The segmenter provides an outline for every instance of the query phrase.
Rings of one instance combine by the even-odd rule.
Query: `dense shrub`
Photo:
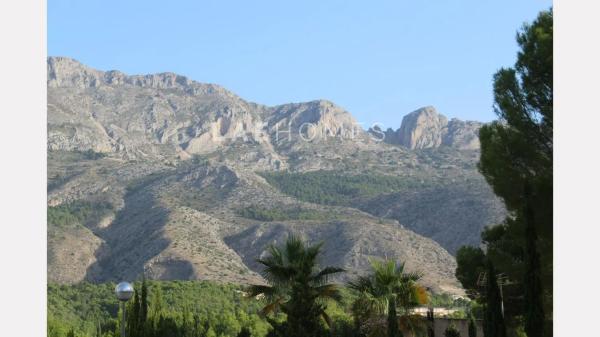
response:
[[[313,210],[308,210],[300,208],[283,209],[273,208],[264,208],[252,205],[241,209],[236,213],[245,218],[263,221],[274,221],[297,220],[321,220],[331,218],[330,214],[325,214],[325,213]]]
[[[52,225],[60,227],[70,227],[78,224],[85,225],[89,220],[97,219],[113,209],[112,205],[108,203],[92,203],[84,201],[75,201],[70,203],[52,207],[48,207],[47,212],[47,221],[49,226]]]
[[[344,205],[361,198],[371,197],[379,194],[395,192],[410,188],[421,187],[428,183],[409,178],[371,174],[346,175],[336,171],[316,171],[304,173],[292,173],[286,172],[264,173],[260,174],[270,183],[284,193],[291,195],[301,200],[316,203],[332,205]]]

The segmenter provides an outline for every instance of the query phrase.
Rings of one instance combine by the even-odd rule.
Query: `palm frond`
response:
[[[325,321],[328,327],[331,328],[332,326],[332,321],[328,314],[324,311],[323,311],[321,315]]]
[[[328,266],[319,271],[317,274],[311,277],[311,281],[315,282],[320,284],[328,281],[329,276],[335,274],[344,272],[346,271],[342,268]]]
[[[276,259],[272,259],[271,256],[263,259],[259,259],[256,261],[264,266],[264,267],[261,273],[264,278],[268,281],[273,284],[286,283],[293,277],[296,271],[293,267],[279,263]]]
[[[373,287],[373,283],[370,277],[366,276],[360,276],[353,280],[347,282],[347,287],[353,290],[360,292],[372,292]]]
[[[315,288],[315,292],[318,294],[318,298],[325,299],[330,299],[339,302],[342,300],[342,296],[338,286],[334,284],[327,284]]]
[[[282,297],[278,297],[273,301],[262,308],[260,313],[264,316],[265,316],[275,311],[284,303],[285,303],[285,299]]]

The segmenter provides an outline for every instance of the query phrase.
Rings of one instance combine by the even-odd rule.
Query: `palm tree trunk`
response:
[[[388,331],[388,337],[402,337],[402,333],[400,332],[398,324],[398,320],[396,310],[396,299],[395,295],[391,295],[388,304],[388,317],[387,321]]]

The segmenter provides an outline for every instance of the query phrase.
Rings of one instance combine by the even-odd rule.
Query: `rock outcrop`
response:
[[[449,121],[444,115],[438,113],[436,109],[430,105],[416,110],[403,117],[401,127],[397,130],[389,129],[383,132],[380,129],[372,130],[372,133],[384,134],[383,140],[387,143],[401,145],[411,149],[436,148],[442,146],[448,146],[459,149],[470,150],[479,149],[479,142],[478,133],[479,129],[483,124],[479,122],[469,121],[462,121],[454,118]]]

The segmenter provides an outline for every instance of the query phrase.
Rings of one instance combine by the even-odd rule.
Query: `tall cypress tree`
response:
[[[477,337],[477,330],[475,320],[473,316],[471,315],[469,319],[468,330],[468,337]]]
[[[144,277],[142,281],[141,292],[140,304],[139,327],[140,332],[139,335],[141,337],[146,337],[148,328],[147,320],[148,316],[148,303],[147,299],[148,293],[147,283],[145,277]]]
[[[102,337],[102,328],[101,323],[99,320],[96,325],[95,337]]]
[[[432,307],[428,309],[427,314],[427,322],[428,320],[427,329],[427,336],[430,337],[435,337],[435,330],[434,332],[435,321],[433,308]]]
[[[531,190],[529,184],[525,184],[525,205],[524,209],[525,229],[526,240],[525,241],[525,276],[523,281],[524,287],[524,318],[525,324],[524,328],[528,337],[544,337],[544,312],[542,298],[543,292],[542,288],[540,264],[540,257],[537,248],[537,236],[535,219],[533,207],[531,207]]]
[[[396,309],[396,297],[393,295],[391,295],[388,304],[388,317],[387,321],[388,325],[388,337],[399,337],[400,335],[399,331],[397,314]]]
[[[492,263],[488,258],[487,265],[486,290],[484,321],[484,337],[506,337],[506,329],[502,309],[502,301],[496,277],[496,272]]]
[[[139,322],[140,304],[139,295],[137,289],[134,289],[133,301],[130,301],[127,305],[126,319],[127,321],[126,329],[128,337],[139,337],[138,330],[139,332]]]
[[[251,337],[251,335],[250,331],[247,327],[243,327],[239,333],[238,333],[237,337]]]

